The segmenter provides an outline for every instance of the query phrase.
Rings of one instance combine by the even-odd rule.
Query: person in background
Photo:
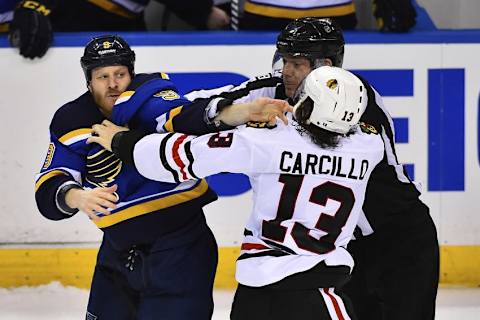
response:
[[[18,0],[4,0],[0,2],[0,34],[3,33],[8,32],[9,28],[9,24],[13,18],[13,12]]]
[[[9,38],[12,46],[19,48],[22,56],[32,59],[43,57],[53,42],[53,32],[112,31],[146,31],[144,16],[144,10],[150,0],[70,0],[66,1],[54,0],[29,0],[15,1],[7,0],[9,11],[13,11],[13,15],[6,16],[4,22],[10,22],[9,29]],[[199,30],[216,29],[224,29],[229,23],[229,15],[214,5],[212,0],[198,0],[194,1],[178,0],[154,0],[164,4],[170,10]]]
[[[255,196],[252,213],[246,224],[241,254],[236,263],[236,278],[239,283],[232,306],[231,320],[354,319],[354,313],[343,297],[335,292],[348,278],[354,262],[345,248],[352,235],[359,216],[370,175],[383,156],[383,142],[378,133],[370,130],[368,125],[358,122],[367,104],[367,92],[362,81],[349,72],[340,68],[324,66],[311,72],[297,92],[299,99],[293,111],[295,117],[286,125],[273,118],[264,126],[245,126],[229,131],[196,137],[183,134],[154,134],[141,137],[135,131],[128,131],[107,121],[93,126],[96,135],[89,138],[88,143],[98,143],[137,169],[139,173],[150,179],[167,182],[195,180],[219,172],[245,173],[249,176]],[[238,119],[247,107],[238,104],[227,107],[217,120],[231,123],[230,119]]]
[[[355,1],[351,0],[309,0],[305,1],[283,0],[232,0],[232,27],[236,30],[272,30],[277,31],[283,29],[288,23],[297,18],[306,17],[332,18],[345,30],[355,29],[357,22],[357,18],[355,12]],[[379,30],[385,32],[406,32],[412,28],[415,24],[416,12],[411,0],[372,0],[374,9],[373,13],[377,21]]]
[[[385,142],[384,157],[373,173],[368,187],[362,214],[355,234],[356,240],[349,243],[348,249],[356,261],[356,267],[352,274],[352,278],[343,289],[352,301],[359,320],[411,320],[434,320],[435,306],[439,277],[439,249],[436,228],[427,207],[420,198],[421,192],[411,180],[398,160],[395,144],[395,134],[392,118],[385,107],[381,96],[363,79],[368,92],[368,106],[360,119],[379,132]],[[324,65],[342,66],[345,48],[343,32],[333,20],[310,17],[293,20],[277,37],[277,56],[281,61],[275,61],[273,74],[256,77],[236,87],[226,87],[209,91],[192,92],[186,95],[190,100],[203,101],[204,108],[184,108],[178,112],[171,112],[168,126],[162,125],[168,131],[193,133],[198,135],[232,128],[216,119],[229,104],[245,103],[260,96],[284,99],[294,103],[296,90],[305,77],[315,68]]]

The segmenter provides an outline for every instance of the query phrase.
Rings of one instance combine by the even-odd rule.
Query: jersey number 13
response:
[[[346,223],[354,205],[355,197],[351,189],[328,181],[313,188],[310,195],[309,202],[325,206],[329,198],[340,203],[338,210],[332,215],[321,213],[315,227],[316,229],[321,230],[327,233],[318,239],[313,237],[309,233],[310,229],[296,221],[291,231],[291,235],[299,248],[319,254],[325,254],[331,251],[335,248],[335,242],[341,232],[341,230]],[[281,174],[278,181],[284,184],[278,207],[276,218],[268,221],[264,220],[262,226],[262,235],[266,238],[279,242],[283,242],[287,232],[287,228],[281,225],[282,221],[292,219],[297,199],[299,193],[303,182],[304,176],[300,175],[293,175]]]

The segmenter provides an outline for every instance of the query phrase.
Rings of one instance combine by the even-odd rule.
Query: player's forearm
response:
[[[276,124],[277,118],[281,120],[286,124],[288,121],[285,115],[286,112],[292,112],[292,108],[286,101],[264,97],[262,97],[247,103],[234,104],[226,107],[221,110],[215,119],[215,120],[226,124],[230,126],[238,126],[246,123],[250,121],[259,122],[265,122],[272,126]]]
[[[137,142],[147,135],[145,132],[136,130],[131,130],[129,131],[121,131],[115,134],[111,142],[111,149],[114,154],[124,163],[130,165],[135,166],[134,155],[134,149]]]
[[[233,127],[238,126],[244,124],[250,120],[249,115],[250,117],[249,110],[247,102],[246,104],[234,104],[226,107],[215,117],[215,121],[219,121],[225,124]]]
[[[166,149],[170,149],[174,148],[175,142],[186,135],[172,133],[166,134],[152,134],[146,135],[136,131],[132,130],[117,133],[113,138],[112,143],[112,150],[115,155],[126,164],[134,166],[137,171],[143,176],[149,179],[159,181],[177,183],[189,179],[181,179],[169,163],[172,161],[172,154],[166,154]],[[184,151],[177,150],[179,153]],[[173,161],[174,164],[179,161]]]
[[[201,135],[226,130],[232,129],[234,128],[216,120],[214,119],[222,109],[224,107],[232,104],[232,100],[217,97],[212,99],[197,99],[191,104],[181,109],[180,113],[170,113],[167,122],[171,122],[171,125],[164,125],[166,131],[173,132],[179,132],[196,135]]]

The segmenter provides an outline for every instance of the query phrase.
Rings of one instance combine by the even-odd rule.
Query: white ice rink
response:
[[[88,291],[70,287],[66,288],[58,283],[51,283],[53,284],[32,288],[26,287],[11,289],[0,289],[0,320],[76,320],[83,319],[88,296]],[[480,320],[480,288],[476,289],[449,289],[440,289],[437,300],[437,313],[436,320]],[[217,290],[214,295],[215,301],[215,309],[213,320],[227,320],[233,295],[233,291],[225,291]]]

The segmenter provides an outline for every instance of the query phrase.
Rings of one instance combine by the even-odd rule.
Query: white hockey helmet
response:
[[[348,133],[359,121],[367,105],[367,94],[366,89],[361,80],[349,71],[337,67],[323,66],[314,70],[307,76],[298,90],[299,99],[294,108],[294,116],[298,108],[310,97],[313,102],[313,107],[310,115],[305,122],[326,130],[342,134]]]

